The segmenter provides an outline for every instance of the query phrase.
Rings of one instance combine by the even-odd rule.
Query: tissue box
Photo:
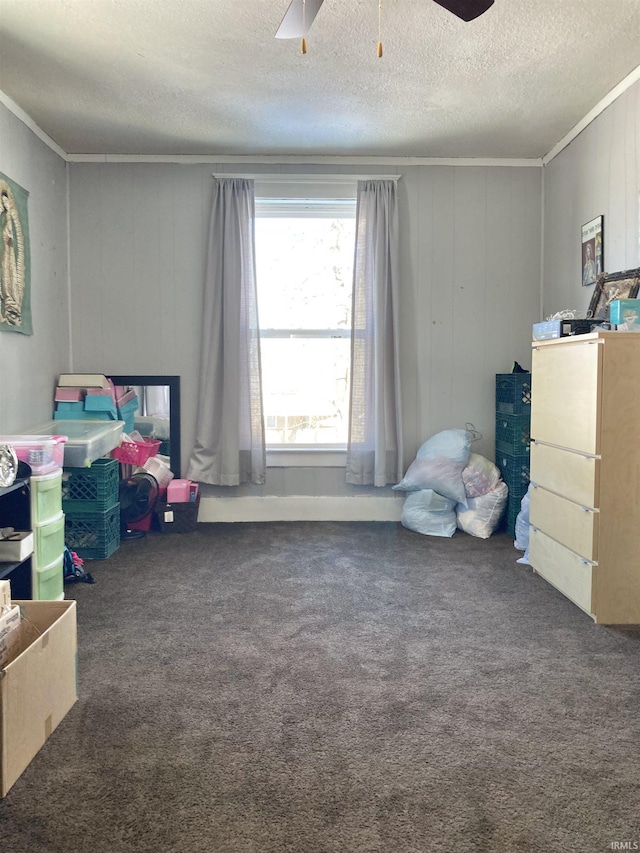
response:
[[[612,301],[610,305],[610,315],[609,319],[612,324],[619,325],[626,322],[625,313],[630,310],[634,311],[636,315],[635,324],[640,323],[640,299],[623,299]]]
[[[179,479],[175,478],[169,483],[167,489],[167,502],[171,503],[180,502],[188,502],[190,499],[190,481],[187,479]]]
[[[6,539],[0,539],[0,562],[20,562],[30,556],[33,552],[33,533],[29,531],[23,532],[16,532]]]

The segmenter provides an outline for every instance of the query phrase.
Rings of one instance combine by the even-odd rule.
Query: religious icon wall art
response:
[[[32,324],[30,302],[30,252],[28,218],[28,192],[5,175],[0,172],[0,331],[11,331],[32,335]]]
[[[596,283],[597,279],[604,271],[604,243],[603,216],[599,216],[582,226],[581,238],[582,260],[582,285],[587,286]]]

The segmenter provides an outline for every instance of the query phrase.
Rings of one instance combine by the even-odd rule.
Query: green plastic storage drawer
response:
[[[63,555],[65,542],[65,517],[62,510],[56,519],[43,525],[33,525],[34,545],[33,568],[36,570],[47,569]]]
[[[43,569],[36,570],[32,570],[32,598],[35,600],[61,600],[64,596],[63,556],[59,556],[61,557],[51,565]]]
[[[52,473],[39,476],[31,476],[30,481],[30,514],[32,526],[46,524],[57,519],[62,509],[62,469],[58,469]]]

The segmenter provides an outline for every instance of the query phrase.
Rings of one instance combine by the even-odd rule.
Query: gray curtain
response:
[[[215,183],[206,257],[199,395],[195,445],[188,466],[187,478],[204,483],[229,486],[247,482],[261,484],[266,482],[266,461],[260,368],[260,354],[254,243],[255,213],[254,181],[249,179],[219,178]]]
[[[353,293],[350,420],[346,473],[346,481],[351,484],[381,486],[399,482],[402,476],[402,436],[398,344],[398,220],[396,182],[392,180],[367,180],[358,182],[356,236]]]

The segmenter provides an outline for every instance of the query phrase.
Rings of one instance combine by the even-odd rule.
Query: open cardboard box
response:
[[[77,700],[77,638],[75,601],[29,601],[12,601],[20,607],[21,616],[19,641],[13,657],[0,673],[0,796],[4,797],[44,744]]]

